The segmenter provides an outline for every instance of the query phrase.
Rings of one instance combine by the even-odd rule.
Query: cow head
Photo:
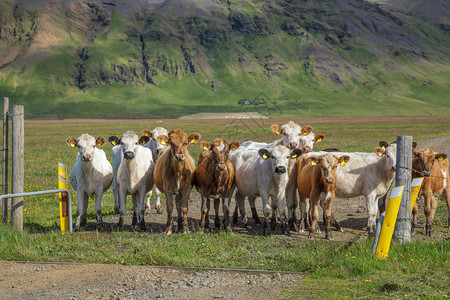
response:
[[[142,130],[142,134],[146,136],[149,136],[151,145],[150,149],[151,149],[153,156],[154,161],[156,161],[158,157],[159,153],[167,144],[165,145],[161,144],[157,139],[158,136],[163,135],[168,135],[168,131],[165,128],[161,127],[155,127],[152,132],[148,129],[146,129]]]
[[[287,172],[289,161],[291,159],[297,159],[303,152],[299,149],[291,150],[284,146],[280,145],[267,149],[260,149],[258,152],[261,157],[266,160],[271,160],[272,164],[272,168],[275,174],[280,175],[286,174]]]
[[[67,138],[66,142],[71,148],[78,147],[79,154],[83,162],[89,162],[93,159],[95,151],[96,146],[99,147],[103,145],[107,140],[103,137],[99,137],[96,139],[92,136],[86,133],[81,135],[77,140],[72,137]]]
[[[374,153],[381,157],[385,157],[386,163],[386,169],[395,172],[396,168],[396,156],[397,146],[395,142],[394,142],[389,145],[388,146],[386,142],[380,142],[381,147],[377,147],[374,149]]]
[[[216,171],[226,171],[227,169],[226,163],[228,159],[229,151],[234,151],[240,146],[239,142],[235,141],[229,144],[223,139],[217,137],[211,145],[207,142],[203,141],[200,143],[200,147],[205,150],[210,150],[214,158],[216,167]]]
[[[271,125],[271,129],[275,134],[283,136],[282,137],[282,144],[292,150],[298,148],[300,136],[302,135],[302,130],[301,126],[294,123],[294,122],[290,121],[290,122],[281,126],[280,126],[276,124]]]
[[[302,128],[302,134],[299,141],[299,147],[297,148],[301,149],[305,153],[311,152],[315,143],[319,143],[323,141],[325,138],[325,136],[321,134],[320,135],[316,135],[312,132],[313,128],[308,125]]]
[[[413,150],[413,154],[417,163],[416,167],[421,174],[425,177],[427,177],[431,176],[431,172],[434,164],[436,160],[441,161],[442,161],[448,158],[447,154],[443,153],[439,153],[435,152],[430,149],[426,148],[428,149],[424,149],[419,152],[414,149]]]
[[[168,135],[161,135],[157,137],[157,141],[163,145],[167,144],[171,146],[170,150],[175,161],[180,162],[184,161],[188,154],[187,147],[189,144],[193,144],[197,142],[201,137],[201,135],[197,133],[193,133],[188,137],[183,131],[179,130],[171,130]]]
[[[336,172],[338,167],[342,167],[346,166],[346,164],[350,159],[350,157],[346,155],[343,155],[339,157],[330,153],[326,153],[318,156],[312,156],[308,157],[308,159],[312,165],[318,165],[320,168],[322,176],[325,185],[336,183],[336,179],[337,177]]]
[[[130,160],[134,158],[138,146],[142,146],[148,142],[150,138],[144,135],[140,137],[132,131],[126,131],[120,139],[115,136],[110,136],[108,139],[112,145],[120,145],[122,150],[124,160],[125,159]]]

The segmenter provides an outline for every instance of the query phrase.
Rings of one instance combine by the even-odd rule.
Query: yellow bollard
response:
[[[411,184],[411,214],[413,209],[419,193],[424,177],[420,177],[418,178],[414,178]]]
[[[402,197],[404,186],[398,186],[400,187],[393,188],[391,192],[390,197],[388,201],[386,212],[383,222],[379,239],[376,250],[376,255],[381,259],[387,258],[393,234],[397,217],[400,204]]]
[[[64,232],[69,230],[68,198],[66,193],[59,193],[60,215],[60,221],[61,231]],[[58,163],[58,188],[61,189],[67,189],[66,174],[66,167],[63,163]]]

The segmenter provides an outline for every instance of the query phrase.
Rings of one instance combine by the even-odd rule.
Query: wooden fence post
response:
[[[14,105],[12,108],[12,177],[13,181],[12,186],[12,193],[23,193],[24,187],[24,107],[21,105]],[[11,198],[11,222],[13,227],[20,230],[23,230],[23,197]]]
[[[9,98],[4,96],[3,101],[3,130],[3,159],[2,174],[3,194],[8,194],[8,151],[9,119]],[[3,223],[7,223],[8,215],[8,199],[2,199],[2,217]]]
[[[402,243],[407,242],[411,242],[411,179],[412,157],[412,136],[397,136],[397,162],[395,186],[404,186],[404,190],[398,213],[394,234],[394,238]]]

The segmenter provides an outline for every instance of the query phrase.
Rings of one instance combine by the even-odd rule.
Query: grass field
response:
[[[59,208],[57,196],[27,197],[24,202],[24,233],[18,232],[5,225],[0,225],[0,260],[9,260],[80,262],[205,267],[242,268],[304,272],[309,276],[285,295],[297,295],[297,291],[306,291],[313,299],[327,291],[327,298],[401,298],[412,297],[443,298],[449,296],[450,264],[450,241],[446,238],[426,238],[422,236],[410,244],[392,246],[387,260],[380,261],[370,255],[372,239],[361,236],[344,243],[335,241],[296,239],[289,237],[267,237],[225,233],[202,235],[191,233],[186,235],[178,234],[169,237],[152,233],[126,232],[114,232],[109,233],[93,231],[61,234],[59,230]],[[70,136],[76,137],[87,132],[94,136],[120,135],[127,130],[139,132],[143,129],[163,126],[168,129],[182,129],[189,134],[198,131],[204,140],[210,141],[216,137],[222,137],[229,141],[272,141],[276,138],[269,129],[270,124],[284,124],[290,119],[250,119],[244,120],[75,120],[49,121],[25,121],[25,192],[57,188],[57,162],[65,163],[70,171],[76,157],[76,151],[67,146],[65,139]],[[337,147],[344,151],[371,151],[381,140],[394,141],[397,135],[412,135],[416,141],[450,135],[450,116],[422,117],[407,117],[291,119],[302,126],[313,125],[315,134],[325,134],[325,141],[315,147],[319,150],[330,147]],[[102,211],[105,218],[113,216],[113,196],[110,189],[104,197]],[[88,211],[88,222],[96,222],[92,199]],[[200,151],[198,145],[189,146],[189,151],[197,161]],[[441,200],[437,211],[440,218],[447,213]],[[112,146],[107,144],[103,148],[110,160]],[[433,226],[447,226],[443,221]],[[74,200],[73,213],[77,206]]]

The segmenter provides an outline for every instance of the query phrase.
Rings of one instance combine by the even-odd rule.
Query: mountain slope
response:
[[[383,5],[356,0],[253,1],[173,0],[88,2],[64,0],[57,2],[37,1],[0,3],[0,95],[10,97],[13,103],[25,104],[27,117],[175,117],[196,112],[255,111],[271,116],[282,115],[287,116],[443,114],[450,113],[448,102],[450,91],[450,36],[443,27],[402,11],[386,10]]]

